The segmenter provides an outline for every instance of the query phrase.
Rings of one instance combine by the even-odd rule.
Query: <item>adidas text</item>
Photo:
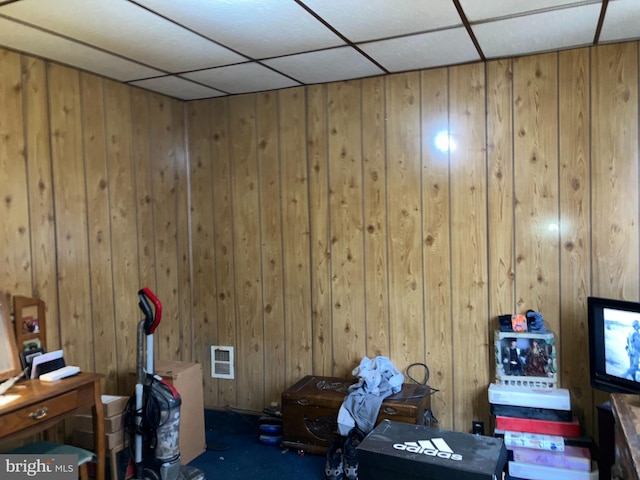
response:
[[[458,461],[462,461],[462,455],[454,453],[447,443],[441,438],[434,438],[430,440],[422,440],[415,442],[407,442],[394,444],[392,448],[399,450],[447,459]]]

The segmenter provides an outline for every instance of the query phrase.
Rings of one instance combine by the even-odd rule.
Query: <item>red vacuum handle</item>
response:
[[[139,306],[145,315],[145,322],[144,327],[146,335],[152,335],[161,321],[162,311],[162,305],[160,301],[148,287],[144,287],[138,291],[139,300]],[[155,307],[155,316],[153,313],[149,301],[150,300]]]

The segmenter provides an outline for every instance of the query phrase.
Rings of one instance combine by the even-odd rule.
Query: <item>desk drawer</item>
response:
[[[38,424],[40,422],[46,421],[73,410],[77,407],[77,391],[72,391],[45,401],[28,406],[16,411],[11,414],[0,417],[0,430],[4,436]]]

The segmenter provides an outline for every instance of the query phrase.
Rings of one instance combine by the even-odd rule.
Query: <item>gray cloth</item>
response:
[[[401,391],[404,380],[404,376],[391,362],[387,357],[378,357],[371,359],[364,357],[359,366],[351,372],[359,378],[358,382],[350,387],[341,407],[338,420],[339,432],[345,436],[354,425],[366,434],[373,430],[383,400],[389,396]]]

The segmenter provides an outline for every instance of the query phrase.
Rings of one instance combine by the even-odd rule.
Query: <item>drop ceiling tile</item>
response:
[[[205,70],[183,74],[182,77],[188,78],[232,94],[271,90],[301,85],[299,83],[266,67],[256,63],[248,63]]]
[[[36,56],[48,59],[117,80],[124,81],[155,76],[161,72],[118,57],[71,41],[64,38],[41,31],[4,18],[0,17],[0,45],[12,49],[18,50]]]
[[[465,14],[470,22],[500,17],[528,14],[538,11],[545,10],[575,4],[584,4],[586,0],[511,0],[507,1],[503,0],[459,0]],[[591,3],[595,3],[600,4],[602,0],[591,0]]]
[[[462,25],[462,22],[452,0],[402,0],[401,4],[387,0],[305,0],[304,3],[331,25],[353,42],[358,42],[416,33]]]
[[[190,99],[287,87],[299,82],[309,84],[359,78],[391,72],[421,69],[479,60],[479,56],[464,29],[452,0],[302,0],[0,0],[0,46],[48,59],[111,78],[137,84],[179,98]],[[603,0],[460,0],[486,58],[515,56],[592,44]],[[600,39],[604,42],[640,39],[640,0],[610,0]],[[364,54],[346,45],[340,35],[357,44]],[[267,58],[261,62],[274,70],[249,62],[253,58]],[[182,75],[163,77],[164,73],[178,73]]]
[[[480,57],[465,28],[460,27],[452,29],[362,44],[358,46],[370,56],[384,67],[391,72],[396,72],[463,63],[480,60]]]
[[[179,23],[254,59],[259,59],[333,47],[345,44],[340,38],[293,0],[245,1],[224,1],[198,0],[183,1],[167,0],[138,0],[139,3],[163,15],[171,17]]]
[[[137,5],[124,0],[58,0],[54,1],[22,0],[0,7],[0,13],[60,34],[77,39],[88,44],[132,59],[158,69],[170,72],[178,72],[242,62],[245,58],[233,52],[158,16]]]
[[[593,42],[600,12],[600,4],[589,4],[581,6],[546,12],[473,25],[472,29],[485,56],[491,58],[522,55],[587,45]]]
[[[604,42],[608,42],[640,38],[640,2],[637,0],[615,0],[608,3],[604,22],[601,30],[600,41]]]
[[[264,63],[281,72],[305,84],[309,84],[345,80],[377,75],[384,73],[381,69],[371,62],[358,52],[350,47],[337,48],[265,60]]]
[[[223,92],[204,86],[176,76],[165,76],[154,78],[130,82],[130,84],[149,90],[183,100],[191,100],[224,96]]]

